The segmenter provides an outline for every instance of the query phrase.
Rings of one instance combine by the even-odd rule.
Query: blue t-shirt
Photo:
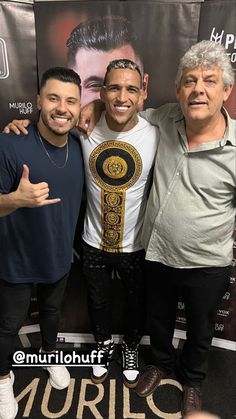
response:
[[[0,133],[0,194],[6,194],[16,190],[22,175],[23,163],[29,167],[29,179],[31,183],[47,182],[50,190],[49,199],[60,198],[62,202],[38,208],[20,208],[7,216],[0,218],[0,278],[12,283],[52,283],[57,281],[70,270],[74,237],[81,201],[84,179],[83,166],[79,142],[70,133],[68,141],[68,160],[64,168],[57,168],[62,165],[66,158],[66,147],[56,147],[44,141],[45,146],[53,162],[49,158],[39,139],[37,128],[31,124],[28,136],[23,135],[17,136],[12,133],[8,135]]]

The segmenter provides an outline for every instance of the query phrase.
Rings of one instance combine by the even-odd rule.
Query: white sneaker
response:
[[[123,341],[122,345],[121,346],[122,360],[123,374],[123,381],[126,387],[131,388],[135,388],[138,382],[139,378],[138,352],[138,349],[139,345],[137,344],[128,345]]]
[[[69,372],[65,366],[61,366],[57,366],[43,367],[43,369],[48,371],[49,375],[49,382],[53,388],[60,390],[64,389],[68,387],[70,383],[70,374]]]
[[[64,389],[68,387],[70,383],[70,374],[66,367],[58,365],[59,366],[54,366],[42,367],[44,370],[48,371],[49,375],[49,382],[53,388],[60,390]],[[41,352],[43,353],[44,352],[41,347],[39,350],[40,354]]]
[[[15,398],[14,399],[13,387],[14,379],[14,375],[12,371],[10,371],[10,377],[3,380],[0,380],[0,419],[13,419],[16,417],[18,410],[18,404]]]
[[[92,367],[91,378],[92,382],[96,384],[99,384],[104,382],[108,374],[109,366],[109,364],[112,358],[113,353],[115,348],[113,339],[109,339],[109,340],[97,342],[96,349],[98,352],[100,351],[107,355],[107,363],[104,367],[99,365],[95,365]]]

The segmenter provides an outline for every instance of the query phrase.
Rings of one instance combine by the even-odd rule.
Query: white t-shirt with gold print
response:
[[[82,139],[81,143],[84,157],[86,186],[87,192],[87,205],[84,225],[83,240],[90,245],[108,252],[132,252],[142,249],[140,238],[146,204],[152,176],[152,171],[158,143],[158,129],[139,117],[137,125],[131,130],[124,132],[114,132],[108,128],[104,112],[88,139]]]

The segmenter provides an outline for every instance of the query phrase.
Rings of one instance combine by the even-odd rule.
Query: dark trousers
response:
[[[85,275],[87,284],[88,303],[88,307],[92,330],[96,341],[102,341],[110,339],[112,331],[111,319],[112,287],[111,274],[114,268],[117,271],[123,283],[124,288],[126,311],[124,330],[124,340],[128,343],[138,343],[143,334],[145,319],[145,294],[144,271],[144,250],[130,253],[110,253],[92,247],[84,243],[83,246],[83,271]]]
[[[154,362],[163,372],[167,374],[176,368],[177,375],[180,381],[184,384],[195,387],[201,386],[202,381],[205,377],[207,369],[208,355],[214,331],[215,319],[218,306],[229,285],[231,266],[225,267],[185,269],[180,269],[172,268],[156,262],[147,262],[148,306],[148,328],[149,330]],[[178,360],[176,358],[176,351],[172,344],[172,341],[175,325],[177,306],[180,294],[185,304],[186,328],[187,337],[180,356]]]
[[[14,351],[15,347],[15,339],[26,318],[28,313],[33,285],[32,283],[12,284],[0,279],[0,375],[7,375],[11,369],[10,358]],[[55,349],[59,323],[60,313],[60,309],[63,298],[68,276],[68,274],[54,284],[37,284],[37,295],[39,310],[40,322],[39,320],[42,339],[42,348],[46,351],[51,351]]]

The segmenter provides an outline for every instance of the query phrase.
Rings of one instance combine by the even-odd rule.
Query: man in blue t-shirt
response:
[[[1,256],[0,271],[0,419],[13,419],[17,416],[18,405],[14,397],[13,388],[14,377],[9,360],[14,351],[15,338],[27,315],[33,285],[37,283],[37,288],[40,318],[40,326],[42,338],[42,352],[51,352],[55,350],[61,304],[70,267],[75,230],[80,207],[83,185],[83,166],[79,142],[69,132],[77,123],[80,110],[80,77],[73,70],[59,67],[48,69],[43,75],[37,102],[40,115],[37,125],[30,125],[28,135],[22,135],[21,142],[15,134],[0,134],[0,252]],[[70,382],[70,374],[64,366],[44,367],[48,371],[50,384],[57,389],[67,388]]]

